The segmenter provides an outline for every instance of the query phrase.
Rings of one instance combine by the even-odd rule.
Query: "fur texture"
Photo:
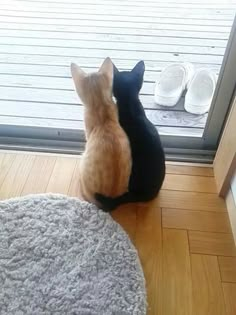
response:
[[[145,281],[137,252],[128,236],[120,226],[114,221],[110,215],[98,210],[96,206],[78,199],[56,194],[42,194],[7,200],[0,202],[0,229],[1,233],[0,242],[0,315],[114,315],[146,315],[146,298]]]
[[[110,198],[106,195],[96,194],[95,197],[101,203],[104,210],[109,211],[113,210],[122,203],[148,201],[156,197],[162,185],[165,175],[165,157],[159,135],[155,126],[150,122],[146,116],[142,105],[139,99],[139,93],[143,83],[143,79],[145,68],[144,62],[141,61],[130,71],[119,72],[114,65],[114,71],[113,92],[117,102],[119,114],[119,120],[122,127],[128,136],[130,142],[132,154],[132,170],[129,185],[129,191],[116,198]]]
[[[81,194],[84,199],[99,205],[99,204],[94,198],[95,192],[114,197],[122,194],[128,190],[128,185],[131,169],[131,153],[129,143],[127,136],[119,124],[117,108],[112,99],[113,65],[110,59],[107,57],[97,73],[87,74],[75,64],[71,64],[71,72],[77,92],[81,99],[85,107],[85,114],[84,116],[86,137],[87,141],[85,151],[81,158],[80,167],[80,177],[79,181]]]

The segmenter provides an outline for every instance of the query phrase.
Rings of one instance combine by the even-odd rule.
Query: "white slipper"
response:
[[[209,111],[211,104],[214,92],[216,85],[216,75],[211,71],[207,69],[201,69],[197,70],[194,75],[190,83],[189,82],[188,90],[185,97],[185,102],[184,106],[186,111],[193,114],[203,114]]]
[[[174,63],[165,68],[162,72],[159,79],[156,83],[155,89],[154,96],[155,103],[159,105],[172,107],[177,104],[180,98],[188,83],[191,79],[193,75],[194,71],[194,66],[190,63],[181,63],[183,64]]]

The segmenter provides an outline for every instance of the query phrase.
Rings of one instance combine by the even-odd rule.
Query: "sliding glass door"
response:
[[[235,89],[236,77],[236,22],[233,23],[236,5],[229,1],[216,1],[216,3],[206,3],[202,0],[191,1],[181,0],[177,2],[161,0],[157,2],[150,0],[145,1],[137,0],[103,0],[97,1],[75,0],[66,2],[62,0],[11,0],[0,3],[0,148],[25,149],[76,153],[83,151],[85,142],[83,116],[83,106],[75,92],[70,72],[70,62],[76,62],[87,72],[97,70],[105,57],[110,56],[120,70],[131,70],[140,59],[145,61],[146,68],[143,87],[139,95],[147,115],[159,131],[168,157],[174,159],[211,161],[218,143]],[[154,100],[155,85],[163,69],[170,64],[188,62],[193,64],[196,70],[203,67],[212,71],[218,76],[217,84],[209,113],[198,115],[187,113],[184,107],[184,95],[174,108],[168,108],[157,104]]]

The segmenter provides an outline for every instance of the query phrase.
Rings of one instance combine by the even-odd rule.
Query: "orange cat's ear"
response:
[[[108,56],[104,61],[99,70],[99,72],[106,74],[111,82],[113,81],[113,64],[110,58]]]
[[[86,74],[79,66],[74,63],[71,63],[71,74],[73,79],[76,86],[80,84],[81,80],[86,76]]]

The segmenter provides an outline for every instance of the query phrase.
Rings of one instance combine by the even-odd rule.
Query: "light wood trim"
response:
[[[214,171],[217,187],[218,192],[220,196],[225,197],[229,189],[231,179],[236,168],[236,134],[235,130],[236,116],[236,98],[235,96],[233,103],[230,113],[228,117],[224,131],[217,151],[214,163]]]
[[[226,204],[228,212],[231,225],[231,227],[233,234],[235,243],[236,245],[236,206],[231,189],[230,189],[226,197]]]

